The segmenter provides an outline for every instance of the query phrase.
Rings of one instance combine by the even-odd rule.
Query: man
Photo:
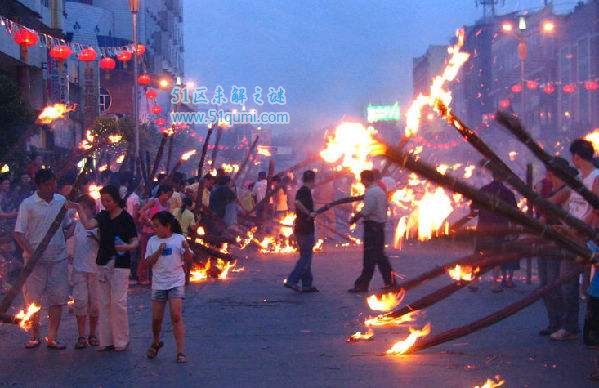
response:
[[[302,292],[309,293],[318,292],[317,288],[313,286],[313,278],[311,268],[313,249],[315,242],[315,232],[314,219],[316,214],[314,212],[314,203],[311,192],[314,187],[316,175],[314,171],[308,170],[303,173],[302,180],[303,186],[297,191],[295,199],[296,217],[294,224],[294,232],[298,244],[300,256],[293,270],[284,282],[284,286],[298,292]],[[302,285],[300,290],[298,283],[301,279]]]
[[[377,265],[384,281],[383,291],[390,291],[394,289],[396,285],[391,266],[387,257],[384,252],[385,238],[385,226],[387,219],[387,210],[388,206],[387,197],[383,189],[378,185],[374,173],[368,169],[360,173],[361,181],[365,188],[364,203],[363,209],[350,220],[350,224],[356,223],[359,219],[363,219],[364,231],[363,269],[353,288],[347,291],[354,293],[368,292],[369,284],[372,279],[375,265]]]
[[[473,204],[470,209],[478,214],[477,231],[492,232],[510,227],[510,221],[505,217],[476,204]],[[517,203],[516,198],[513,192],[505,186],[501,179],[502,177],[492,170],[492,181],[488,184],[481,187],[480,192],[499,199],[512,207],[517,208]],[[503,291],[504,287],[509,288],[515,287],[513,280],[513,272],[520,268],[519,260],[514,260],[494,269],[494,280],[491,288],[492,292],[498,293]],[[483,236],[476,240],[476,251],[486,255],[492,254],[501,251],[502,247],[505,242],[505,236]],[[476,287],[474,284],[471,290],[475,291]],[[487,162],[485,160],[481,165],[485,166]]]
[[[57,334],[60,324],[63,307],[68,297],[68,284],[65,235],[63,230],[68,226],[63,220],[63,227],[56,232],[27,280],[24,289],[25,300],[28,305],[32,303],[41,304],[41,299],[45,295],[47,299],[49,320],[46,342],[49,349],[61,350],[65,349],[65,345],[57,341]],[[65,197],[56,193],[57,183],[54,175],[49,169],[41,169],[36,174],[34,179],[37,189],[32,196],[25,199],[20,206],[15,229],[15,237],[23,252],[24,261],[28,262],[46,234],[55,218],[66,201]],[[32,322],[31,338],[24,346],[30,349],[38,347],[41,342],[39,335],[39,314],[36,314]]]
[[[257,182],[253,185],[252,193],[256,206],[256,214],[259,220],[263,219],[265,211],[263,211],[267,208],[267,204],[260,203],[265,198],[267,191],[267,177],[266,172],[259,172],[258,178]]]
[[[562,326],[565,317],[564,302],[561,288],[557,288],[543,297],[544,304],[547,311],[548,321],[548,326],[540,331],[539,335],[544,336],[548,336],[559,330]],[[545,178],[536,185],[535,189],[542,197],[555,204],[561,207],[566,206],[570,191],[560,178],[547,169]],[[540,284],[542,286],[549,284],[559,279],[561,262],[565,258],[552,256],[548,257],[546,256],[537,258]],[[568,164],[566,159],[559,157],[555,157],[553,163],[563,169],[568,171],[571,175],[576,176],[579,172]],[[552,225],[559,225],[561,220],[539,211],[537,215],[545,224]]]
[[[221,219],[225,219],[226,209],[227,205],[232,202],[236,199],[235,193],[229,188],[230,178],[228,175],[222,175],[217,178],[217,184],[215,188],[211,191],[209,199],[209,209]]]
[[[578,278],[562,284],[561,290],[563,297],[563,314],[561,327],[550,336],[551,340],[561,341],[577,339],[579,330],[579,289]],[[593,164],[594,150],[592,143],[586,140],[580,139],[573,141],[570,147],[570,152],[572,156],[572,162],[580,174],[579,177],[584,185],[588,189],[599,196],[599,172]],[[573,191],[571,191],[567,204],[569,212],[572,216],[576,217],[588,224],[592,226],[596,226],[596,222],[595,213],[591,205],[579,194]],[[578,265],[571,260],[563,260],[560,265],[560,273],[564,274],[578,267]]]

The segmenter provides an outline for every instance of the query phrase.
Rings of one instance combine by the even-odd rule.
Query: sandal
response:
[[[147,353],[147,357],[150,359],[152,359],[156,357],[157,356],[160,349],[163,345],[163,342],[161,341],[157,343],[155,342],[154,341],[148,350]]]
[[[99,346],[99,342],[97,337],[94,335],[90,335],[88,338],[88,344],[91,346],[96,347],[94,346]]]
[[[176,362],[180,364],[185,363],[187,362],[186,355],[183,353],[178,353],[176,358]]]
[[[87,348],[88,344],[88,342],[86,338],[84,337],[78,337],[77,341],[74,347],[74,349],[80,350],[81,349]]]
[[[66,349],[66,345],[65,345],[61,343],[56,340],[48,340],[47,336],[46,338],[47,346],[48,349],[53,350],[62,350]]]
[[[41,343],[41,339],[38,337],[31,337],[25,344],[25,348],[28,349],[33,349],[39,347]]]

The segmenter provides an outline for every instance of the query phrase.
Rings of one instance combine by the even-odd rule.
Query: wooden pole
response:
[[[534,172],[532,163],[528,163],[526,170],[526,183],[531,191],[533,190],[534,180]],[[532,281],[532,259],[529,255],[526,259],[526,283],[531,285]],[[532,217],[533,215],[533,202],[527,198],[527,214]]]
[[[208,129],[202,148],[202,150],[198,164],[197,174],[198,176],[199,182],[195,200],[195,207],[194,211],[196,218],[200,215],[203,206],[202,201],[203,191],[204,187],[203,174],[204,163],[206,156],[208,148],[209,141],[214,129],[214,125],[210,125]]]
[[[44,237],[38,245],[31,257],[24,266],[19,276],[5,295],[0,304],[0,314],[5,314],[18,294],[20,293],[23,286],[52,239],[60,227],[67,212],[67,201],[59,211]],[[82,170],[78,175],[68,196],[68,200],[73,200],[78,193],[83,181],[83,176],[88,169],[91,161],[88,157]]]
[[[211,158],[211,165],[213,168],[217,168],[216,161],[217,163],[217,158],[219,150],[220,143],[222,135],[222,128],[218,125],[217,130],[216,137],[214,147],[212,151]]]
[[[498,123],[499,123],[507,129],[522,143],[544,164],[546,168],[554,173],[571,188],[578,193],[595,209],[599,209],[599,197],[587,188],[584,185],[578,178],[572,175],[560,165],[555,164],[553,156],[549,154],[538,145],[530,135],[526,132],[518,118],[505,112],[498,111],[495,116]]]
[[[420,160],[415,159],[413,156],[395,148],[381,143],[378,151],[392,162],[397,164],[408,170],[413,172],[434,183],[454,192],[460,193],[474,202],[490,210],[498,213],[517,223],[521,224],[531,231],[554,241],[561,246],[587,261],[591,261],[593,257],[592,253],[586,248],[566,236],[552,226],[546,225],[527,215],[496,197],[483,193],[477,188],[471,186],[450,175],[443,175],[437,172],[435,168],[428,165]]]
[[[151,185],[155,177],[157,172],[164,152],[164,148],[167,141],[169,137],[167,134],[163,134],[156,156],[153,163],[153,166],[150,173],[148,177],[149,183]],[[152,189],[148,188],[148,192]]]
[[[415,345],[409,352],[412,353],[419,351],[450,341],[466,336],[472,333],[492,325],[515,314],[538,300],[555,289],[559,287],[565,282],[569,281],[577,277],[581,271],[577,269],[569,272],[563,275],[558,279],[544,286],[540,287],[524,298],[480,319],[466,325],[448,330],[432,337],[426,337],[417,341]]]
[[[238,179],[242,173],[245,169],[247,165],[252,158],[256,151],[258,142],[259,140],[259,136],[256,136],[256,137],[249,148],[246,156],[244,160],[240,166],[233,179],[234,182],[237,182]]]
[[[170,166],[172,161],[172,157],[174,138],[174,134],[170,136],[169,135],[168,143],[167,158],[166,163],[166,167],[165,169],[167,173],[170,169]]]

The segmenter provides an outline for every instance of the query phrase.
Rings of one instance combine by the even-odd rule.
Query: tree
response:
[[[36,117],[33,109],[29,103],[21,98],[17,84],[11,79],[4,74],[0,74],[0,108],[0,135],[2,139],[0,143],[0,160],[7,161],[16,161],[18,165],[24,163],[24,152],[16,152],[22,149],[26,142]]]

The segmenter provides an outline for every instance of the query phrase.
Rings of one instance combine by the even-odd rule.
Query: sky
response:
[[[313,131],[329,126],[344,117],[361,117],[368,103],[384,104],[400,101],[403,109],[410,100],[412,60],[424,53],[430,44],[446,44],[459,26],[472,23],[482,16],[482,8],[475,7],[475,0],[251,0],[184,0],[185,76],[199,85],[208,86],[209,97],[216,86],[221,84],[228,94],[232,85],[245,86],[251,96],[255,86],[261,86],[265,94],[269,87],[284,86],[286,93],[286,106],[273,108],[266,104],[260,110],[282,110],[290,112],[291,124],[277,129],[284,131]],[[505,0],[505,5],[497,8],[499,14],[517,10],[538,8],[543,5],[543,0]],[[557,10],[573,8],[575,1],[557,2]],[[248,108],[254,107],[250,100]]]

